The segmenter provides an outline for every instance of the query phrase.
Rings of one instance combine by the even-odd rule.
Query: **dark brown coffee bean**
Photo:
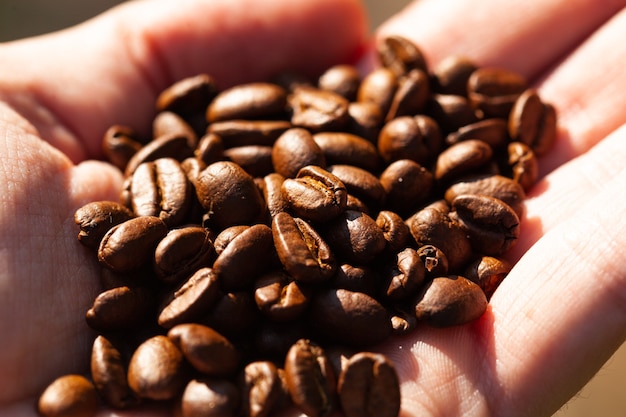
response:
[[[291,122],[280,120],[224,120],[224,121],[212,123],[207,130],[208,134],[213,134],[219,137],[222,141],[225,148],[254,145],[265,146],[272,146],[278,137],[292,127]]]
[[[445,255],[448,260],[449,269],[452,271],[457,271],[465,266],[472,256],[472,248],[471,243],[466,231],[457,224],[451,220],[448,214],[432,207],[427,207],[417,212],[407,220],[412,235],[418,247],[425,245],[432,245],[440,249]]]
[[[430,87],[428,75],[423,70],[414,69],[409,72],[399,80],[398,86],[396,90],[385,118],[385,121],[389,121],[397,117],[406,116],[411,116],[423,112],[430,96]]]
[[[277,255],[286,271],[296,280],[309,283],[323,282],[329,279],[334,273],[337,267],[334,255],[327,244],[312,226],[301,219],[293,217],[285,211],[274,216],[272,223],[272,233]]]
[[[508,164],[511,170],[511,174],[514,181],[520,184],[525,191],[529,191],[536,182],[539,176],[539,165],[538,160],[535,154],[529,146],[521,142],[512,142],[507,146],[508,156]]]
[[[445,140],[446,144],[451,145],[470,139],[478,139],[488,144],[493,148],[503,149],[509,141],[509,137],[507,127],[507,122],[503,119],[492,118],[479,121],[462,126],[455,131],[447,135]]]
[[[241,384],[242,399],[241,406],[243,415],[247,417],[267,417],[273,415],[283,400],[284,394],[278,368],[272,362],[266,361],[254,361],[245,366],[243,373]]]
[[[488,144],[480,140],[473,139],[460,142],[451,146],[443,151],[438,156],[434,173],[436,179],[443,183],[449,182],[456,178],[469,173],[474,172],[487,164],[491,159],[493,155],[493,150]]]
[[[108,231],[103,238],[98,249],[98,260],[102,265],[119,272],[123,272],[138,269],[151,259],[157,245],[166,234],[168,230],[166,225],[162,220],[157,217],[151,216],[144,216],[131,219],[119,224]]]
[[[437,93],[467,96],[467,83],[471,74],[479,67],[471,59],[461,56],[449,56],[441,61],[433,70],[434,88]]]
[[[520,221],[513,209],[501,200],[492,197],[477,195],[459,195],[451,203],[453,211],[449,214],[470,236],[472,246],[476,252],[488,255],[500,255],[507,251],[516,243],[520,233],[519,226]]]
[[[380,211],[376,219],[376,223],[383,232],[383,235],[386,241],[387,251],[394,253],[396,253],[408,246],[412,239],[408,225],[404,221],[398,214],[392,211],[385,210]]]
[[[386,241],[383,232],[374,219],[364,213],[347,209],[345,212],[325,224],[323,234],[326,240],[336,257],[346,262],[358,265],[370,262],[385,249]]]
[[[320,335],[331,341],[355,347],[369,346],[384,341],[391,333],[392,329],[389,315],[386,309],[374,298],[366,294],[342,289],[329,289],[320,291],[313,297],[309,313],[309,320],[311,324]]]
[[[334,92],[310,87],[300,87],[290,95],[288,100],[290,109],[292,110],[291,122],[294,126],[305,128],[313,132],[329,130],[343,130],[348,121],[348,109],[349,101],[342,96]]]
[[[355,101],[361,81],[361,75],[356,67],[349,65],[336,65],[329,68],[318,78],[318,87],[323,90],[331,91],[342,96],[349,101]]]
[[[208,166],[200,174],[196,182],[196,192],[198,199],[208,215],[208,221],[217,230],[221,230],[229,226],[241,224],[248,224],[253,222],[261,216],[265,208],[265,204],[262,196],[252,177],[236,164],[228,161],[219,161]]]
[[[448,274],[449,267],[446,255],[438,247],[431,245],[422,245],[417,250],[417,254],[420,258],[425,268],[427,278],[428,277],[443,276]]]
[[[270,224],[271,224],[271,219],[278,213],[288,210],[289,204],[282,192],[282,184],[285,178],[281,175],[275,172],[264,176],[262,183],[262,191],[267,206],[267,210]]]
[[[181,417],[236,417],[238,412],[241,395],[236,385],[228,380],[203,377],[200,379],[192,379],[187,385],[182,395],[180,409]]]
[[[211,268],[206,267],[199,269],[184,283],[168,297],[164,306],[161,310],[158,317],[158,324],[165,328],[170,328],[177,324],[195,321],[207,313],[212,306],[217,302],[219,295],[219,281],[217,276]]]
[[[439,152],[443,144],[443,140],[440,129],[436,122],[432,118],[422,115],[412,117],[408,116],[399,117],[386,123],[382,128],[378,140],[377,145],[378,151],[383,160],[388,164],[399,159],[410,159],[420,164],[429,166]]]
[[[391,69],[382,67],[372,71],[364,77],[357,93],[357,102],[372,103],[379,107],[381,113],[386,116],[389,110],[392,101],[398,87],[398,78]]]
[[[192,188],[179,162],[172,158],[160,158],[154,161],[144,162],[138,166],[132,176],[132,181],[130,187],[130,195],[133,211],[138,216],[155,216],[161,218],[169,227],[180,225],[185,219],[191,205],[192,195]]]
[[[379,272],[371,266],[355,266],[348,264],[341,264],[329,282],[329,288],[343,289],[354,292],[359,292],[375,297],[379,294],[378,293],[380,278]]]
[[[224,145],[220,136],[212,133],[207,133],[199,139],[198,144],[194,152],[195,158],[201,163],[202,169],[213,163],[224,159]],[[193,183],[195,183],[196,174]]]
[[[384,268],[383,277],[384,287],[383,289],[384,295],[387,299],[396,301],[405,300],[414,295],[424,282],[426,270],[422,261],[415,249],[407,248],[398,253]]]
[[[38,400],[37,409],[39,413],[42,417],[94,417],[99,407],[99,402],[96,390],[93,384],[83,376],[71,374],[60,377],[53,381],[44,391]]]
[[[381,354],[369,352],[360,352],[349,358],[338,380],[338,390],[341,407],[346,417],[398,417],[400,410],[401,400],[399,379],[394,365],[388,358]]]
[[[260,315],[253,296],[249,291],[241,292],[227,293],[220,297],[206,316],[200,322],[210,327],[229,338],[238,339],[249,336],[256,328],[260,319]]]
[[[289,203],[290,210],[297,216],[309,220],[319,222],[323,222],[335,217],[345,210],[346,206],[348,193],[344,184],[334,175],[324,169],[317,166],[306,166],[299,171],[295,179],[286,178],[281,187],[283,195]]]
[[[206,74],[199,74],[194,76],[184,78],[174,83],[162,91],[156,99],[156,107],[157,111],[169,111],[174,112],[180,115],[187,115],[199,112],[204,112],[211,101],[217,94],[217,87],[214,79],[210,76]]]
[[[373,172],[377,171],[380,164],[379,157],[376,150],[376,146],[371,142],[365,139],[348,133],[340,132],[320,132],[313,135],[315,142],[321,149],[324,154],[327,165],[333,165],[340,164],[356,166],[369,171]]]
[[[335,399],[336,376],[330,363],[322,347],[306,339],[301,339],[292,346],[287,354],[285,361],[285,377],[290,396],[295,405],[309,417],[322,417],[327,415],[334,409]]]
[[[121,353],[110,340],[101,335],[96,337],[92,349],[90,364],[92,380],[99,394],[109,406],[122,409],[136,405],[139,402],[128,385],[126,365]]]
[[[310,299],[309,291],[288,275],[281,270],[276,270],[267,273],[259,277],[254,284],[254,294],[256,303],[260,311],[271,320],[281,322],[295,320],[301,316],[308,306]]]
[[[156,138],[169,135],[178,135],[186,137],[189,144],[192,148],[195,148],[198,142],[198,137],[191,125],[188,123],[180,116],[176,113],[168,111],[162,111],[155,116],[152,123],[152,127],[153,137]]]
[[[338,164],[327,167],[327,170],[338,178],[346,187],[348,193],[355,196],[361,200],[369,207],[378,208],[382,206],[386,199],[385,190],[377,177],[369,171],[355,166]]]
[[[92,306],[86,313],[86,323],[93,329],[100,331],[105,331],[126,329],[130,329],[139,326],[143,321],[147,319],[152,312],[154,306],[153,295],[148,289],[141,287],[135,287],[123,286],[104,291],[96,297]]]
[[[128,162],[132,157],[136,153],[140,150],[143,145],[134,130],[128,127],[121,125],[113,125],[105,133],[102,142],[102,149],[104,154],[108,161],[121,170],[124,171]]]
[[[433,118],[438,124],[444,136],[466,125],[474,123],[478,120],[475,110],[471,105],[467,98],[463,96],[439,94],[433,94],[426,105],[425,114]]]
[[[417,327],[418,321],[414,314],[405,311],[399,310],[394,309],[391,313],[391,317],[390,319],[392,327],[392,335],[405,335],[412,331]]]
[[[233,344],[225,337],[213,329],[200,324],[190,323],[176,325],[168,331],[167,336],[180,350],[189,363],[198,371],[209,376],[219,377],[233,374],[236,370],[239,364],[241,358],[239,353]]]
[[[529,146],[539,156],[546,154],[553,146],[556,139],[557,130],[556,111],[552,105],[544,103],[539,96],[536,90],[532,89],[528,89],[518,96],[509,117],[509,130],[512,140],[522,142]]]
[[[216,254],[219,255],[228,245],[232,240],[244,231],[251,227],[247,225],[237,225],[235,226],[231,226],[221,231],[216,237],[214,241],[214,246]]]
[[[193,146],[185,135],[175,134],[171,134],[158,137],[149,142],[133,155],[126,166],[124,173],[126,177],[130,177],[139,165],[145,162],[154,161],[161,158],[172,158],[181,161],[189,157],[193,156]]]
[[[181,394],[187,382],[187,372],[183,354],[167,336],[157,335],[146,340],[139,346],[130,359],[128,370],[128,384],[139,398],[155,400],[170,400]]]
[[[433,174],[419,163],[409,159],[398,159],[389,164],[380,175],[380,182],[386,194],[386,203],[385,207],[404,216],[414,213],[416,209],[424,204],[433,194],[435,182]]]
[[[484,292],[488,300],[490,299],[495,291],[509,273],[512,267],[508,261],[490,256],[482,256],[467,267],[465,271],[465,277],[479,285]]]
[[[272,162],[275,172],[286,178],[295,178],[299,170],[305,166],[314,165],[324,168],[327,164],[322,150],[313,139],[313,135],[307,130],[303,128],[293,128],[284,132],[275,142],[272,151]]]
[[[250,120],[269,119],[284,114],[287,102],[287,94],[285,90],[279,86],[274,84],[260,82],[238,85],[224,90],[217,94],[207,109],[206,114],[207,121],[211,123],[224,120],[241,119]]]
[[[229,148],[224,151],[224,158],[237,164],[242,168],[250,175],[254,177],[262,177],[273,172],[272,157],[272,146],[251,145]]]
[[[263,224],[256,224],[244,230],[233,239],[218,256],[212,266],[220,281],[221,288],[225,291],[238,291],[251,287],[253,281],[267,270],[275,258],[272,231],[269,227]]]
[[[126,207],[116,202],[110,201],[97,201],[88,203],[76,210],[74,217],[74,221],[79,227],[78,239],[80,243],[91,249],[97,249],[103,237],[111,228],[128,220],[134,217],[133,213]]]
[[[427,283],[420,292],[415,308],[416,318],[434,327],[446,327],[464,324],[479,318],[487,308],[487,301],[484,293],[479,286],[466,278],[456,275],[435,278]]]
[[[369,102],[351,102],[348,109],[349,117],[348,125],[346,129],[347,132],[366,139],[367,140],[374,143],[376,141],[384,121],[384,115],[377,104]]]
[[[527,81],[522,75],[515,72],[500,68],[483,67],[474,71],[468,80],[468,97],[473,107],[482,113],[483,118],[487,118],[498,117],[507,119],[512,108],[519,95],[527,89]]]
[[[426,61],[424,56],[420,49],[409,39],[397,35],[395,36],[386,36],[380,41],[376,47],[377,57],[383,66],[393,71],[396,76],[401,76],[406,74],[412,70],[417,69],[424,72],[428,72]]]

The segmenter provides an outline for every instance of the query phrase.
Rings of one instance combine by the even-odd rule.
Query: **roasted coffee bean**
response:
[[[334,409],[335,401],[336,375],[322,347],[306,339],[301,339],[292,346],[286,356],[284,369],[287,387],[293,403],[309,417],[322,417],[327,415]]]
[[[126,166],[124,173],[126,177],[130,177],[134,172],[138,166],[145,162],[154,161],[161,158],[172,158],[181,161],[189,157],[193,156],[193,148],[188,139],[185,135],[175,134],[168,134],[154,139],[144,146],[131,157]]]
[[[263,224],[256,224],[239,233],[222,251],[218,256],[212,266],[220,281],[221,288],[225,291],[237,291],[250,288],[254,279],[267,270],[275,258],[272,231],[269,227]]]
[[[128,408],[137,404],[138,400],[129,387],[127,381],[127,373],[126,364],[121,352],[111,341],[101,335],[96,337],[93,344],[90,363],[91,375],[94,384],[99,394],[106,402],[110,406],[121,409]]]
[[[278,137],[293,126],[288,121],[276,120],[225,120],[210,124],[207,130],[208,134],[214,134],[220,138],[225,148],[254,145],[263,146],[272,146]]]
[[[367,352],[362,352],[354,355],[348,359],[338,379],[338,391],[341,408],[346,417],[395,417],[399,415],[401,402],[399,378],[392,362],[382,354]]]
[[[318,283],[328,280],[334,273],[337,266],[334,255],[326,243],[319,234],[311,225],[299,218],[291,216],[288,212],[282,212],[274,216],[272,223],[272,235],[277,255],[286,271],[296,280],[308,283]]]
[[[478,119],[474,109],[471,105],[467,98],[463,96],[439,94],[435,94],[430,97],[424,113],[433,118],[438,124],[441,131],[444,136],[466,125],[475,123]]]
[[[226,379],[220,379],[203,377],[199,379],[192,379],[186,386],[182,395],[180,409],[181,417],[236,417],[238,413],[241,394],[237,386],[233,383]]]
[[[348,109],[349,101],[341,95],[331,91],[308,87],[299,87],[289,97],[288,101],[292,114],[290,121],[294,126],[304,128],[314,132],[329,130],[333,131],[338,130],[343,130],[347,124],[348,120]]]
[[[487,256],[481,256],[480,258],[473,262],[466,268],[464,276],[479,285],[484,292],[488,300],[490,299],[495,291],[509,273],[512,267],[509,262],[503,259]]]
[[[390,69],[397,76],[401,76],[406,74],[415,69],[427,72],[428,69],[424,55],[421,51],[412,41],[400,36],[386,36],[377,44],[376,49],[378,59],[383,66]]]
[[[416,213],[407,220],[412,235],[418,247],[425,245],[432,245],[440,249],[445,255],[448,260],[449,269],[452,271],[457,271],[468,263],[472,255],[472,247],[470,239],[464,229],[456,223],[451,220],[448,214],[432,207],[426,207]]]
[[[511,175],[514,181],[520,184],[525,191],[528,191],[536,183],[539,176],[539,166],[537,158],[535,154],[529,146],[521,142],[512,142],[507,146],[508,156],[508,164],[511,170]]]
[[[409,159],[424,165],[430,165],[440,150],[443,144],[443,140],[440,129],[436,122],[432,118],[422,115],[412,116],[407,116],[399,117],[386,123],[381,129],[377,144],[377,148],[381,158],[388,164],[399,159]]]
[[[196,182],[196,194],[203,208],[207,211],[209,223],[214,226],[216,230],[221,230],[229,226],[241,224],[249,224],[260,218],[265,208],[263,198],[252,177],[236,164],[228,161],[218,161],[208,166],[200,174]]]
[[[215,251],[217,255],[221,254],[231,241],[240,234],[244,231],[251,227],[247,225],[234,225],[226,228],[219,233],[216,237],[214,241],[214,245]]]
[[[288,210],[289,204],[282,192],[282,184],[285,178],[281,175],[275,172],[267,175],[263,178],[261,189],[263,193],[263,196],[267,206],[267,210],[269,217],[269,223],[271,223],[271,219],[278,213]]]
[[[253,296],[250,291],[239,291],[241,292],[226,293],[221,296],[207,314],[200,322],[212,328],[230,339],[240,339],[251,334],[258,324],[260,315]]]
[[[384,268],[383,277],[384,286],[383,291],[385,297],[390,300],[397,301],[405,300],[414,295],[424,282],[425,278],[426,269],[418,253],[412,248],[406,248],[398,253]]]
[[[309,311],[309,320],[317,332],[323,337],[331,341],[354,347],[361,347],[368,346],[384,341],[391,333],[392,329],[389,315],[386,309],[374,298],[364,293],[339,289],[327,289],[319,292],[313,297]]]
[[[218,277],[211,268],[205,267],[199,269],[193,273],[185,283],[184,283],[168,297],[158,316],[158,324],[165,328],[170,328],[178,324],[196,321],[208,312],[209,310],[218,300],[220,287]]]
[[[544,155],[553,145],[556,139],[557,128],[556,115],[556,111],[552,105],[544,103],[539,96],[536,90],[532,89],[528,89],[519,95],[510,113],[509,120],[509,133],[512,139],[526,144],[539,156]]]
[[[491,118],[464,125],[453,132],[447,135],[445,141],[447,145],[453,145],[460,142],[471,139],[478,139],[486,143],[494,149],[502,149],[508,144],[509,138],[506,119]]]
[[[471,59],[461,56],[450,56],[445,58],[433,69],[434,89],[437,93],[454,95],[467,96],[467,85],[470,75],[479,67]]]
[[[205,111],[210,102],[217,94],[217,87],[214,79],[209,74],[199,74],[197,75],[185,78],[174,83],[160,93],[156,100],[156,109],[159,111],[171,111],[183,116]]]
[[[378,208],[383,206],[386,196],[385,190],[377,177],[369,171],[355,166],[338,164],[327,167],[327,171],[336,176],[346,187],[348,193],[355,196],[365,203],[369,207]]]
[[[337,177],[326,170],[316,166],[306,166],[299,171],[295,179],[286,178],[281,187],[283,195],[289,203],[290,211],[297,216],[311,221],[322,222],[326,221],[337,216],[345,210],[347,201],[347,191],[345,186]]]
[[[358,265],[370,262],[385,250],[386,242],[383,232],[374,219],[364,213],[352,210],[347,210],[325,224],[323,235],[326,241],[337,258],[346,262]]]
[[[361,83],[361,75],[356,67],[349,65],[336,65],[329,68],[318,78],[318,87],[323,90],[331,91],[342,96],[349,101],[355,101],[360,83]]]
[[[119,272],[123,272],[138,269],[151,259],[155,248],[162,238],[166,236],[168,230],[166,225],[162,220],[157,217],[151,216],[143,216],[130,219],[112,228],[106,233],[101,242],[98,249],[98,259],[102,265]]]
[[[440,249],[432,245],[422,245],[417,250],[417,254],[420,258],[425,268],[425,273],[427,277],[443,276],[448,274],[448,269],[449,269],[447,257]]]
[[[108,161],[121,170],[124,171],[131,157],[140,150],[143,145],[135,131],[128,127],[121,125],[112,125],[105,133],[102,142],[102,149],[104,154]]]
[[[224,159],[224,145],[221,137],[213,133],[207,133],[199,139],[198,146],[195,148],[194,153],[195,158],[201,163],[202,169],[213,163]],[[194,184],[197,176],[194,177]]]
[[[389,252],[396,253],[406,247],[411,243],[412,239],[408,225],[404,221],[398,214],[392,211],[384,210],[379,212],[375,222],[383,232],[386,243],[386,250]]]
[[[151,314],[153,310],[154,304],[153,298],[154,294],[146,288],[140,287],[135,287],[123,286],[104,291],[97,296],[92,306],[86,313],[86,323],[93,329],[100,331],[106,331],[128,329],[134,328],[142,324]]]
[[[240,361],[240,354],[232,343],[225,337],[213,329],[209,327],[199,324],[190,323],[176,325],[168,331],[167,336],[180,350],[188,362],[198,371],[209,376],[219,377],[231,375],[236,371]]]
[[[372,297],[378,296],[379,284],[381,280],[378,271],[371,266],[355,266],[348,264],[343,264],[338,267],[336,272],[329,282],[329,287],[339,289],[343,289],[355,292],[361,292]]]
[[[157,335],[146,340],[138,347],[131,357],[128,368],[128,384],[137,396],[143,399],[160,400],[170,400],[181,394],[188,380],[186,366],[183,354],[167,336]]]
[[[435,278],[424,286],[417,298],[415,313],[418,320],[423,321],[434,327],[446,327],[464,324],[479,318],[484,312],[487,306],[487,300],[485,294],[479,286],[466,278],[456,275],[450,275]]]
[[[490,161],[493,155],[493,150],[488,144],[480,140],[475,139],[461,142],[451,146],[443,151],[438,156],[434,173],[436,179],[444,184],[469,173],[478,171]]]
[[[225,159],[235,163],[245,170],[250,175],[254,177],[262,177],[273,172],[272,157],[272,146],[250,145],[230,148],[224,151],[224,155]]]
[[[195,148],[198,142],[198,137],[193,128],[180,116],[174,112],[166,111],[162,111],[155,116],[152,123],[152,127],[153,137],[156,138],[169,135],[178,135],[186,137],[189,145],[193,148]]]
[[[520,233],[519,226],[520,221],[513,209],[501,200],[492,197],[477,195],[459,195],[451,203],[453,211],[449,214],[470,236],[472,246],[476,252],[488,255],[499,255],[504,253],[516,243]]]
[[[414,330],[417,326],[418,321],[414,314],[405,311],[399,310],[394,309],[391,313],[391,317],[390,319],[392,327],[392,335],[404,335]]]
[[[476,69],[472,74],[468,80],[468,97],[473,107],[482,113],[483,118],[491,118],[493,117],[508,118],[512,108],[519,95],[527,89],[527,81],[521,74],[501,68],[484,67]]]
[[[392,100],[388,111],[386,115],[385,121],[389,121],[397,117],[414,115],[423,112],[426,107],[430,94],[429,76],[423,70],[414,69],[401,78]]]
[[[185,219],[191,205],[192,189],[186,175],[179,162],[171,158],[160,158],[154,161],[146,162],[139,165],[133,173],[130,188],[130,195],[133,211],[138,216],[155,216],[161,218],[169,227],[180,225]]]
[[[372,172],[377,171],[380,165],[380,160],[374,144],[366,139],[344,132],[319,132],[313,135],[315,143],[319,146],[323,153],[327,164],[330,165],[340,164],[356,166]]]
[[[357,102],[371,103],[375,104],[380,110],[383,115],[387,114],[394,96],[398,87],[398,78],[391,69],[382,67],[374,70],[365,76],[358,90],[357,97]]]
[[[43,417],[94,417],[99,407],[99,402],[97,393],[93,384],[83,376],[71,374],[60,377],[53,381],[43,392],[38,401],[37,407],[39,414]]]
[[[103,237],[111,228],[128,220],[134,217],[133,213],[126,207],[116,202],[110,201],[98,201],[89,203],[81,207],[75,212],[74,219],[75,223],[79,226],[80,230],[78,234],[78,239],[80,243],[91,249],[97,249]]]
[[[311,165],[315,165],[324,168],[327,164],[322,150],[313,139],[313,135],[307,130],[303,128],[293,128],[284,132],[276,141],[272,149],[272,163],[275,172],[287,178],[294,178],[303,167]]]
[[[389,164],[380,175],[380,183],[385,191],[386,199],[386,203],[385,207],[404,216],[414,213],[417,208],[421,206],[433,195],[435,183],[433,174],[427,169],[418,163],[410,159],[398,159]]]
[[[474,194],[483,195],[500,199],[510,206],[516,213],[521,218],[524,211],[524,200],[526,195],[522,186],[517,182],[512,179],[499,175],[476,175],[478,176],[465,177],[464,179],[454,183],[445,192],[445,199],[450,203],[458,196],[464,194]]]
[[[309,291],[295,280],[281,270],[275,270],[267,273],[259,277],[254,284],[254,294],[256,303],[260,311],[267,317],[272,320],[281,322],[295,320],[301,316],[308,306],[310,299]]]
[[[277,407],[283,400],[284,393],[281,379],[279,375],[279,370],[273,362],[265,361],[254,361],[245,366],[241,380],[241,391],[242,399],[241,403],[243,415],[247,417],[267,417],[273,415],[276,411]]]
[[[378,136],[384,120],[384,115],[377,104],[366,102],[351,102],[348,109],[349,117],[348,125],[346,129],[347,132],[366,139],[374,144]]]
[[[270,119],[284,114],[287,103],[287,92],[279,86],[271,83],[258,82],[234,86],[220,92],[216,96],[208,107],[206,113],[207,122],[213,123],[219,121],[239,119],[251,120]]]

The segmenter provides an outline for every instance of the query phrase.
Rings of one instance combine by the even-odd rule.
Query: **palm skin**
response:
[[[525,2],[500,2],[489,0],[479,3],[462,0],[420,0],[381,27],[377,35],[396,33],[412,39],[423,49],[431,66],[450,54],[465,54],[481,65],[503,66],[526,75],[547,102],[554,104],[560,117],[560,132],[555,150],[542,160],[542,180],[529,193],[521,238],[509,257],[518,263],[492,299],[486,314],[474,323],[445,330],[421,326],[410,335],[379,347],[395,361],[402,381],[402,416],[549,416],[581,388],[626,338],[625,206],[621,196],[626,185],[623,109],[626,98],[618,92],[626,83],[626,76],[620,70],[626,50],[619,40],[626,15],[615,2],[549,0],[530,8]],[[100,156],[99,141],[105,129],[113,123],[127,124],[147,131],[153,111],[150,106],[159,91],[177,79],[203,72],[211,73],[224,86],[266,77],[284,68],[315,73],[337,62],[352,62],[367,46],[366,22],[358,0],[309,0],[294,6],[289,1],[259,2],[170,2],[155,0],[127,4],[73,30],[36,39],[0,45],[0,188],[0,333],[3,341],[0,356],[0,416],[33,416],[33,400],[52,379],[65,373],[84,372],[93,335],[84,323],[84,314],[98,290],[97,267],[90,253],[77,242],[73,212],[88,201],[119,198],[121,173],[104,163],[90,161]],[[161,411],[144,410],[125,413],[129,416],[156,416]]]

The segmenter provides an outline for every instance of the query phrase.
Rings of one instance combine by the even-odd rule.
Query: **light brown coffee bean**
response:
[[[204,377],[197,379],[192,379],[187,385],[182,395],[180,409],[181,417],[236,417],[238,412],[241,395],[236,385],[228,380]]]
[[[361,82],[361,75],[356,67],[349,65],[336,65],[329,68],[323,72],[318,79],[318,87],[323,90],[331,91],[342,96],[349,101],[353,101],[356,100],[358,89]]]
[[[511,264],[506,260],[489,256],[482,256],[473,262],[466,268],[464,276],[478,284],[485,293],[487,300],[490,300],[494,292],[506,277],[512,268]]]
[[[243,371],[241,386],[242,397],[241,406],[243,415],[247,417],[268,417],[274,414],[283,399],[284,394],[278,368],[272,362],[266,361],[255,361],[246,365]]]
[[[100,396],[105,400],[107,405],[121,409],[128,408],[137,404],[138,400],[129,387],[127,381],[127,371],[125,361],[120,351],[110,340],[100,334],[93,342],[90,364],[91,376],[94,384]]]
[[[480,140],[475,139],[460,142],[447,148],[439,154],[434,172],[435,179],[441,182],[446,183],[469,173],[478,171],[492,159],[493,151],[491,147],[486,143]]]
[[[340,164],[356,166],[375,173],[380,165],[380,160],[373,143],[363,138],[344,132],[336,132],[326,131],[314,134],[313,139],[323,152],[327,165],[333,165]]]
[[[83,376],[71,374],[60,377],[53,381],[43,392],[38,401],[37,408],[40,415],[44,417],[94,417],[99,407],[99,402],[96,390],[93,384]]]
[[[437,93],[467,96],[467,83],[471,75],[478,67],[476,63],[468,57],[454,55],[444,58],[433,70],[434,88]]]
[[[390,69],[397,76],[401,76],[406,74],[415,69],[428,73],[428,69],[425,58],[421,50],[410,40],[401,36],[385,36],[376,46],[377,57],[383,66]]]
[[[556,139],[557,132],[556,111],[552,105],[544,103],[539,96],[536,90],[532,89],[528,89],[519,95],[510,113],[509,120],[509,133],[513,141],[518,141],[530,146],[534,153],[541,156],[548,152],[553,146]]]
[[[74,217],[74,221],[79,227],[78,239],[80,243],[92,249],[97,249],[103,237],[111,228],[128,220],[134,217],[133,213],[126,207],[116,202],[110,201],[97,201],[88,203],[76,210]]]
[[[310,299],[309,291],[295,280],[281,270],[275,270],[267,273],[259,277],[254,284],[254,295],[257,306],[262,313],[271,320],[279,322],[292,321],[297,319],[304,313],[308,306]]]
[[[443,144],[443,140],[440,129],[435,120],[427,116],[422,115],[412,116],[407,116],[399,117],[388,122],[381,129],[377,144],[377,148],[381,158],[388,164],[394,161],[402,159],[409,159],[421,164],[429,166],[440,150]]]
[[[307,130],[303,128],[293,128],[286,131],[278,138],[274,144],[271,157],[274,171],[286,178],[295,178],[301,168],[311,165],[315,165],[324,168],[327,164],[322,150],[313,139],[313,135]]]
[[[305,128],[313,132],[343,130],[347,124],[348,120],[348,107],[349,103],[347,99],[337,93],[316,88],[306,87],[299,87],[289,97],[288,102],[292,112],[291,123],[297,127]]]
[[[484,118],[498,117],[507,118],[518,96],[527,89],[527,81],[521,74],[501,68],[487,67],[482,67],[474,71],[468,80],[468,97],[474,108],[481,112]]]
[[[231,87],[218,93],[207,108],[206,115],[207,121],[211,123],[227,120],[241,119],[248,120],[271,119],[284,113],[286,108],[287,100],[287,92],[281,87],[271,83],[258,82],[239,85]]]

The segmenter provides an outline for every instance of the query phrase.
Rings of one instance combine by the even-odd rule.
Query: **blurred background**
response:
[[[40,34],[60,29],[83,21],[111,7],[123,2],[123,0],[54,0],[0,0],[0,42],[7,41]],[[623,386],[626,375],[626,344],[613,356],[588,385],[552,417],[626,417],[626,391]],[[410,0],[363,0],[370,13],[370,26],[372,31],[382,22],[408,4]]]

